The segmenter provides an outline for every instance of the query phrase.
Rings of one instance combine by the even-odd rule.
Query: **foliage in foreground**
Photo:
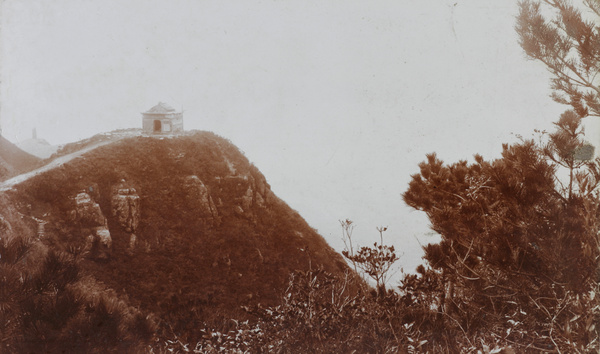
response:
[[[119,351],[133,352],[140,349],[151,340],[156,330],[155,321],[117,297],[114,291],[109,291],[92,279],[82,276],[77,257],[72,253],[49,249],[29,238],[4,234],[0,238],[0,351],[10,353],[50,353],[59,352],[63,353]]]
[[[427,274],[409,276],[400,287],[405,295],[389,292],[383,297],[373,292],[363,292],[353,295],[338,296],[346,281],[319,270],[296,273],[290,280],[290,286],[285,293],[281,305],[267,308],[257,307],[246,309],[257,316],[258,320],[239,322],[232,320],[230,327],[217,329],[206,327],[199,331],[204,335],[196,344],[186,344],[173,335],[170,339],[160,339],[149,349],[155,353],[177,352],[212,353],[338,353],[342,352],[397,353],[518,353],[560,352],[577,353],[597,352],[599,348],[597,339],[580,346],[561,337],[554,338],[555,344],[541,333],[545,324],[535,324],[527,315],[523,306],[521,315],[506,319],[504,323],[490,322],[488,327],[475,330],[464,330],[457,322],[449,323],[447,314],[434,306],[439,299],[440,279],[433,279]],[[600,316],[600,307],[591,292],[578,297],[572,297],[562,304],[582,311],[586,319],[572,318],[568,319],[575,333],[577,326],[591,318]]]
[[[432,154],[420,167],[421,173],[414,175],[404,199],[410,206],[427,213],[434,231],[441,235],[442,242],[425,247],[425,257],[431,268],[421,268],[422,279],[428,278],[437,283],[437,300],[426,305],[435,307],[447,328],[453,327],[467,337],[472,333],[491,331],[504,341],[516,344],[519,348],[546,351],[587,352],[591,347],[598,348],[598,299],[595,295],[598,287],[599,235],[600,205],[598,191],[600,180],[600,161],[578,161],[576,151],[584,146],[579,116],[570,111],[563,114],[557,124],[557,130],[542,143],[527,141],[504,148],[501,159],[488,162],[477,156],[474,165],[464,161],[446,166]]]
[[[376,290],[378,294],[382,296],[387,293],[386,288],[387,281],[390,275],[390,271],[395,262],[399,261],[399,256],[397,255],[393,246],[385,245],[383,241],[383,232],[387,231],[387,227],[377,227],[380,237],[380,244],[374,243],[372,247],[363,246],[357,251],[354,250],[352,235],[354,228],[353,221],[348,219],[339,221],[343,231],[342,239],[346,248],[342,251],[342,255],[350,262],[357,273],[362,272],[363,278],[368,275],[376,284]]]

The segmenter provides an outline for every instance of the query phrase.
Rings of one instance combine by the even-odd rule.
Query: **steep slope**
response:
[[[211,133],[195,132],[175,137],[132,137],[99,147],[54,169],[37,174],[3,193],[0,217],[13,230],[16,224],[26,224],[29,236],[48,249],[70,255],[76,262],[81,278],[93,282],[97,292],[112,290],[115,299],[147,315],[156,316],[163,329],[190,340],[200,335],[196,329],[232,318],[243,319],[247,317],[240,305],[277,303],[292,271],[320,267],[337,275],[348,269],[343,259],[294,211],[272,193],[264,176],[230,142]],[[18,223],[14,215],[22,215]]]
[[[22,150],[0,135],[0,181],[29,170],[32,169],[40,163],[40,159]]]

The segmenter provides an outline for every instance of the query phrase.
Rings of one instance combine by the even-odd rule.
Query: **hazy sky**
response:
[[[564,108],[549,99],[549,75],[541,64],[526,59],[514,30],[517,1],[479,0],[312,1],[308,0],[237,1],[63,0],[3,0],[2,5],[0,118],[4,136],[14,142],[29,138],[35,126],[39,136],[57,145],[119,128],[141,127],[141,113],[161,100],[184,111],[184,128],[212,131],[233,141],[266,176],[274,192],[295,209],[337,249],[341,250],[339,219],[351,218],[358,224],[355,234],[363,245],[377,240],[376,225],[390,226],[384,238],[406,255],[400,260],[408,271],[420,263],[421,252],[415,236],[426,242],[427,219],[405,206],[400,197],[427,152],[436,152],[446,163],[469,158],[476,152],[489,159],[499,155],[502,143],[515,141],[513,133],[529,136],[534,128],[549,129]]]

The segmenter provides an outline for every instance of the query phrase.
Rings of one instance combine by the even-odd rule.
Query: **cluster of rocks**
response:
[[[89,190],[84,190],[80,192],[73,198],[74,206],[70,216],[71,220],[78,225],[80,232],[87,236],[87,247],[93,251],[95,257],[101,259],[105,259],[109,256],[112,244],[112,239],[107,220],[100,206],[94,199],[94,188],[89,187]],[[124,181],[113,187],[111,199],[111,212],[122,229],[129,234],[130,239],[129,243],[130,249],[134,248],[136,239],[135,233],[139,224],[140,218],[140,198],[135,189],[129,185]]]
[[[194,210],[197,214],[198,219],[202,220],[206,226],[216,226],[220,225],[223,217],[229,215],[233,215],[251,220],[256,221],[256,217],[253,211],[255,207],[261,208],[265,208],[271,203],[273,195],[268,184],[263,176],[259,174],[255,177],[252,173],[244,174],[239,174],[235,173],[224,177],[216,177],[211,189],[195,175],[187,176],[184,181],[184,186],[186,193],[185,202],[190,210]]]
[[[264,208],[273,201],[273,195],[266,181],[262,175],[255,176],[252,174],[246,174],[242,175],[232,175],[216,179],[217,185],[217,193],[232,202],[233,208],[232,210],[235,215],[255,221],[256,217],[253,211],[253,207]],[[220,197],[217,204],[221,207],[225,207]]]
[[[218,197],[216,204],[212,197],[211,191],[203,181],[196,175],[187,176],[184,180],[183,187],[185,191],[185,205],[200,220],[208,227],[215,227],[221,225],[223,215],[232,215],[256,221],[254,208],[265,208],[272,201],[273,195],[266,181],[262,175],[244,174],[246,175],[232,175],[216,179],[215,188],[212,194]],[[95,185],[80,192],[73,198],[74,206],[71,212],[70,219],[79,228],[79,232],[87,238],[87,248],[93,251],[93,257],[100,259],[108,258],[113,242],[107,219],[97,201],[99,188]],[[137,190],[123,179],[111,188],[110,205],[110,213],[122,231],[129,235],[129,251],[132,252],[136,245],[137,238],[136,233],[140,224],[141,212],[141,200]],[[228,200],[226,206],[221,198]]]
[[[102,259],[108,257],[112,243],[112,239],[108,227],[107,219],[104,215],[98,203],[93,200],[90,194],[85,190],[80,192],[73,198],[74,202],[74,208],[70,214],[70,219],[76,223],[79,227],[81,232],[87,237],[87,248],[93,248],[97,257]]]

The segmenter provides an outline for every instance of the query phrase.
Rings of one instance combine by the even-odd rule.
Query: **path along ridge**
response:
[[[58,167],[72,160],[81,156],[86,153],[99,147],[114,142],[119,139],[114,140],[113,139],[93,144],[82,149],[66,155],[61,156],[51,161],[47,164],[31,171],[18,175],[0,183],[0,193],[12,189],[16,185],[25,181],[37,175],[48,171]]]

